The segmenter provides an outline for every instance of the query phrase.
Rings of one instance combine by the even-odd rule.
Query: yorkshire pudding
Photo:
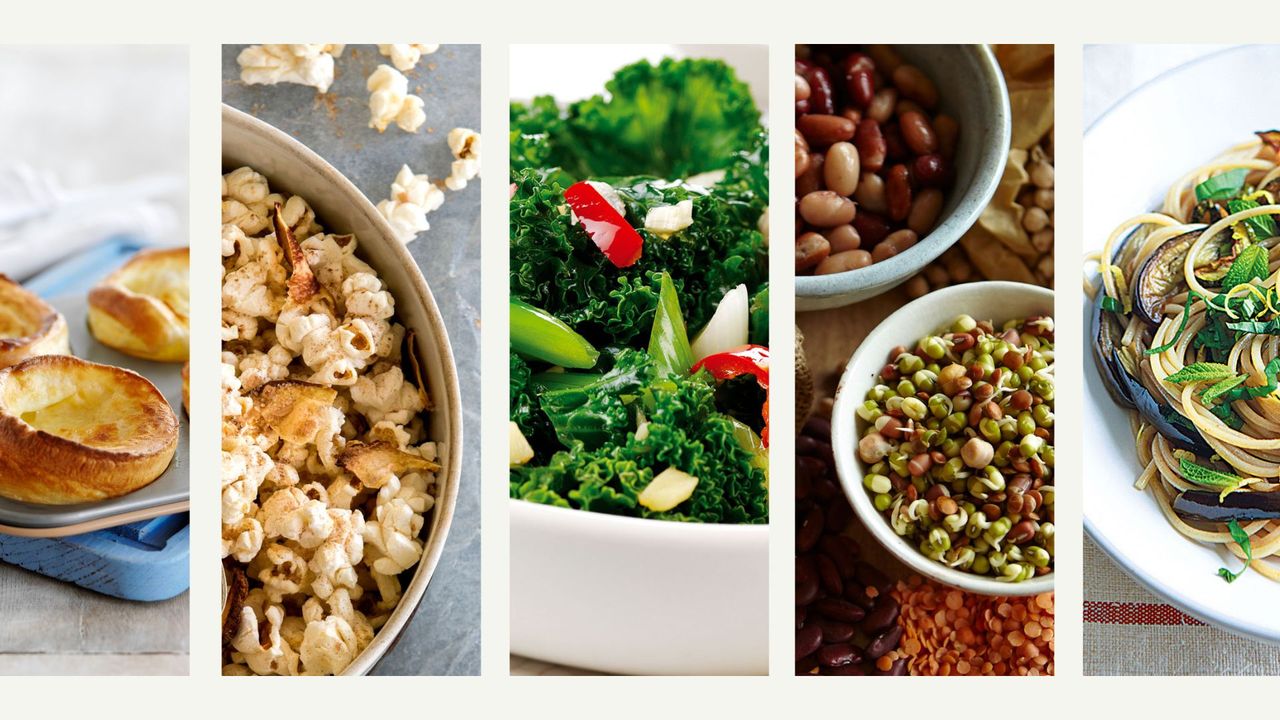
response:
[[[178,440],[178,419],[159,390],[146,379],[130,370],[89,362],[72,356],[39,356],[0,371],[0,496],[24,502],[59,505],[99,500],[126,494],[149,484],[163,473],[174,455]]]
[[[15,364],[29,357],[52,354],[70,354],[67,323],[62,315],[38,297],[4,275],[0,273],[0,368]]]
[[[141,251],[90,291],[88,302],[88,320],[91,332],[100,342],[121,352],[144,359],[163,362],[182,362],[188,359],[189,331],[189,248]]]

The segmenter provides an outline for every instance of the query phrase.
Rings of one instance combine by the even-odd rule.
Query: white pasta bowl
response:
[[[394,644],[421,601],[444,546],[456,504],[462,457],[462,416],[456,368],[444,322],[426,282],[413,259],[369,200],[342,174],[309,149],[281,131],[246,114],[224,105],[222,109],[222,165],[225,172],[248,164],[265,176],[273,188],[304,197],[326,228],[358,236],[360,256],[376,270],[395,298],[397,319],[415,334],[418,352],[426,373],[427,390],[433,404],[427,419],[428,437],[439,444],[441,470],[437,475],[436,502],[423,529],[424,553],[405,588],[400,602],[373,640],[342,674],[365,675]]]
[[[768,526],[683,523],[616,516],[510,500],[510,644],[512,653],[554,663],[611,673],[646,675],[725,675],[768,673]]]
[[[1037,576],[1024,582],[1010,583],[954,569],[925,557],[914,545],[896,534],[882,513],[877,510],[863,484],[864,468],[856,453],[859,434],[856,410],[872,387],[891,350],[897,346],[913,347],[921,338],[935,333],[962,313],[998,324],[1011,319],[1037,315],[1052,315],[1054,310],[1054,292],[1040,287],[1016,282],[979,282],[958,285],[930,293],[904,306],[879,325],[857,348],[840,379],[832,415],[832,443],[840,482],[860,521],[883,547],[912,571],[935,581],[973,593],[997,596],[1023,596],[1053,591],[1054,573]]]

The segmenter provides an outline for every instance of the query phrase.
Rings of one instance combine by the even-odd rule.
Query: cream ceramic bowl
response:
[[[706,675],[766,674],[768,670],[768,525],[709,525],[622,517],[510,500],[510,652],[563,665],[619,674]]]
[[[419,354],[427,370],[428,390],[434,404],[428,423],[430,437],[440,443],[442,471],[438,474],[439,492],[426,529],[424,554],[405,589],[402,600],[370,644],[342,674],[365,675],[392,646],[418,606],[435,569],[447,537],[458,494],[463,435],[461,408],[456,369],[445,325],[428,286],[413,259],[368,199],[347,179],[316,154],[286,134],[246,114],[224,105],[222,111],[222,165],[225,172],[247,164],[264,175],[272,187],[305,197],[325,227],[358,236],[361,257],[374,267],[395,297],[397,318],[416,333]]]
[[[1012,319],[1036,315],[1054,315],[1054,296],[1052,291],[1037,286],[1011,282],[979,282],[954,286],[930,293],[904,306],[879,325],[859,346],[847,365],[839,383],[832,415],[832,443],[840,482],[858,517],[880,544],[914,572],[944,584],[983,595],[1033,595],[1054,590],[1053,572],[1018,583],[1007,583],[950,568],[927,558],[913,545],[895,533],[884,516],[874,507],[870,496],[863,486],[864,467],[856,455],[858,437],[856,409],[860,406],[892,349],[897,346],[913,347],[921,338],[934,333],[962,314],[999,323]]]

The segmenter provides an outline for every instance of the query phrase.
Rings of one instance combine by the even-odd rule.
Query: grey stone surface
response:
[[[379,675],[478,675],[480,671],[480,425],[479,402],[480,362],[480,182],[478,178],[461,191],[449,191],[442,207],[428,216],[431,227],[408,246],[424,274],[445,319],[458,368],[464,411],[464,449],[462,483],[451,533],[424,600],[399,641],[374,671]],[[403,163],[434,178],[447,177],[452,159],[445,137],[454,126],[480,130],[480,49],[478,45],[444,45],[408,73],[410,91],[424,98],[427,121],[416,135],[392,126],[382,134],[368,127],[366,79],[385,59],[373,45],[348,45],[336,64],[336,80],[327,95],[319,95],[313,88],[290,84],[248,86],[240,81],[236,58],[243,45],[223,46],[223,101],[291,134],[342,172],[375,203],[388,197],[390,184]]]

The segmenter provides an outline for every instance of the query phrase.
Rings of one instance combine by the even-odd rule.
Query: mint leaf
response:
[[[1252,233],[1255,240],[1266,240],[1276,235],[1276,224],[1273,216],[1264,214],[1246,219],[1244,222],[1246,226]],[[1228,211],[1232,214],[1259,207],[1258,201],[1245,199],[1237,199],[1227,202]]]
[[[1255,279],[1266,279],[1269,275],[1269,258],[1267,249],[1260,245],[1250,245],[1242,250],[1233,262],[1224,279],[1222,285],[1223,290],[1228,291],[1239,285],[1247,283]],[[1271,231],[1275,231],[1273,222]]]
[[[1225,393],[1241,384],[1247,379],[1246,375],[1241,374],[1234,377],[1228,378],[1218,382],[1204,391],[1201,398],[1206,404],[1210,403]]]
[[[1188,365],[1165,379],[1170,383],[1183,384],[1191,382],[1216,382],[1231,377],[1236,374],[1232,369],[1225,365],[1217,363],[1201,362]]]
[[[1233,572],[1224,567],[1218,569],[1218,575],[1229,583],[1233,582],[1247,570],[1253,558],[1250,538],[1236,520],[1231,520],[1228,524],[1228,530],[1232,538],[1239,546],[1246,555],[1245,563],[1239,572]]]
[[[1195,190],[1197,201],[1202,202],[1208,200],[1226,200],[1238,194],[1243,187],[1248,171],[1243,168],[1238,168],[1211,177],[1196,186]]]

